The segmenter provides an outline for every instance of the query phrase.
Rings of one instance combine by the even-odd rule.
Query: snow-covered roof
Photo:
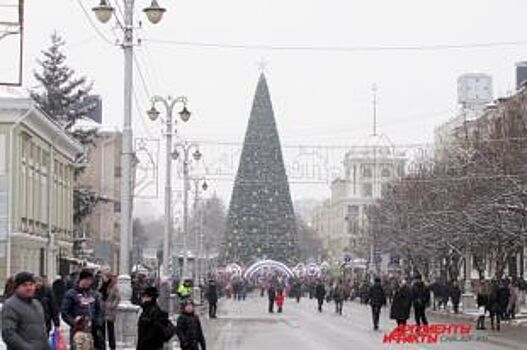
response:
[[[84,130],[97,129],[98,133],[109,132],[115,132],[120,131],[117,126],[101,124],[96,122],[91,119],[87,118],[83,118],[85,119],[78,120],[72,128],[74,131],[77,130]]]

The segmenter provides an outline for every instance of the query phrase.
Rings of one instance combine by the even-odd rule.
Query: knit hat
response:
[[[93,273],[91,271],[87,270],[82,270],[79,275],[79,280],[82,280],[88,278],[94,278]]]
[[[157,298],[159,294],[157,288],[153,286],[149,286],[145,288],[142,294],[144,296],[148,296],[153,298]]]
[[[14,282],[15,289],[19,287],[21,285],[27,282],[31,282],[35,283],[35,279],[33,274],[28,272],[20,272],[15,275]]]

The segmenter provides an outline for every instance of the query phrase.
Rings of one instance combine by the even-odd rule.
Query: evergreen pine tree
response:
[[[56,32],[51,35],[51,46],[46,50],[42,51],[44,58],[37,61],[41,69],[34,72],[34,77],[40,85],[30,91],[30,96],[36,103],[48,116],[59,124],[63,129],[80,143],[85,146],[92,144],[97,134],[97,128],[74,128],[77,122],[86,118],[87,114],[96,106],[88,99],[93,85],[87,82],[86,77],[76,77],[73,69],[67,66],[66,59],[63,49],[65,42]],[[74,190],[74,225],[81,224],[82,219],[90,214],[99,201],[105,201],[97,193],[90,189],[77,185]],[[83,170],[84,154],[77,161],[75,177]]]
[[[90,102],[89,96],[92,89],[92,84],[87,82],[86,77],[76,77],[75,71],[66,65],[66,56],[63,52],[63,47],[65,42],[56,32],[51,35],[51,46],[46,50],[42,52],[44,58],[37,61],[40,66],[40,71],[34,71],[34,78],[40,83],[38,87],[30,91],[30,95],[36,102],[38,106],[75,138],[84,145],[91,143],[96,135],[96,129],[82,130],[74,128],[75,124],[80,120],[84,119],[87,115],[95,106],[93,102]]]

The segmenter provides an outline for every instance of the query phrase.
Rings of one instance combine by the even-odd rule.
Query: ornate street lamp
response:
[[[92,8],[92,10],[97,18],[101,23],[106,23],[111,19],[114,9],[114,8],[109,5],[106,0],[101,0],[99,5]]]
[[[148,19],[152,24],[156,24],[160,22],[166,9],[159,6],[159,5],[156,0],[153,0],[150,6],[144,9],[143,11],[146,15]]]

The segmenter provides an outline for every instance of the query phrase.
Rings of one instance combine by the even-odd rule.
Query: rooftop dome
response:
[[[386,135],[381,133],[382,134],[371,135],[364,139],[363,139],[356,143],[356,146],[353,146],[347,154],[347,156],[356,157],[371,157],[372,155],[383,156],[392,156],[396,155],[394,143]]]

